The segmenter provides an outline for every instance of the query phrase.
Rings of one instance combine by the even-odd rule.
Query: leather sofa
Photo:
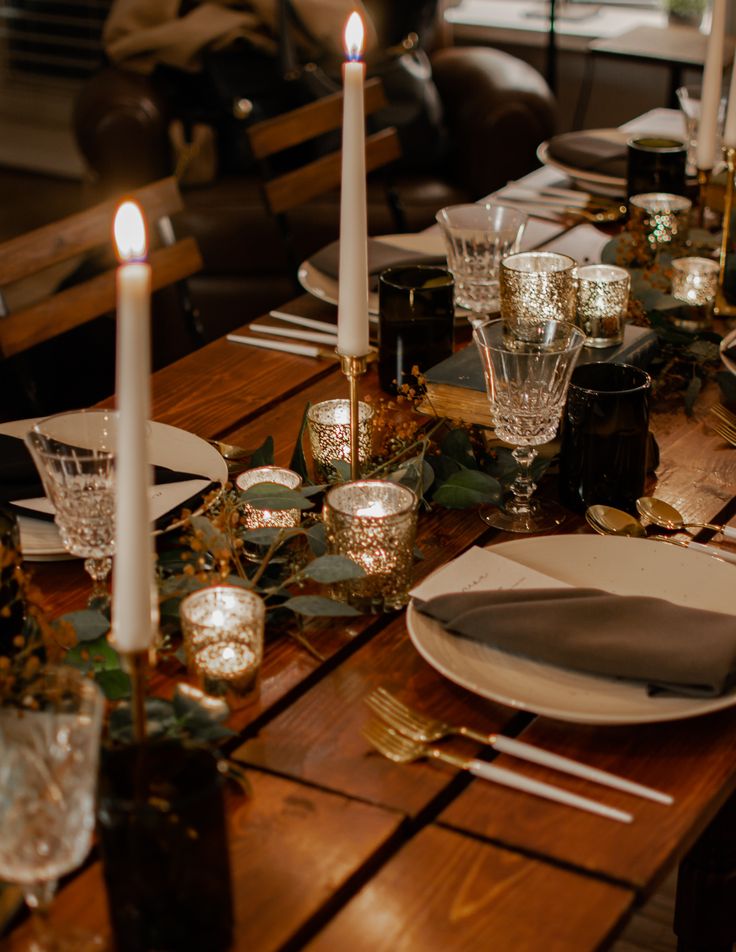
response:
[[[397,171],[392,181],[405,215],[407,231],[420,230],[433,222],[436,211],[445,205],[476,199],[536,166],[536,146],[554,132],[555,102],[541,74],[522,61],[489,47],[437,47],[431,51],[432,72],[443,106],[450,146],[446,162],[430,172]],[[298,288],[277,224],[264,208],[256,174],[220,175],[211,184],[185,189],[185,210],[174,223],[178,234],[191,234],[198,240],[205,264],[204,270],[189,281],[190,293],[201,315],[205,340],[214,338],[293,297]],[[106,197],[171,173],[172,163],[168,131],[171,119],[168,101],[155,77],[145,77],[108,65],[85,83],[76,102],[75,127],[79,147],[90,168],[97,197]],[[297,254],[305,257],[338,236],[339,195],[332,194],[309,202],[288,216]],[[382,42],[391,46],[407,26],[408,4],[381,3],[373,0]],[[369,184],[369,231],[373,236],[398,231],[385,199],[382,181]],[[158,354],[157,364],[181,354],[181,342],[167,354]]]

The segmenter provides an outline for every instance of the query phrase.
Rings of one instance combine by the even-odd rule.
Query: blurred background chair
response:
[[[3,420],[54,412],[89,405],[114,391],[116,271],[117,265],[112,246],[112,223],[119,199],[109,200],[0,244],[0,357],[1,363],[0,410]],[[170,216],[182,210],[181,196],[175,178],[169,177],[138,189],[129,195],[140,203],[147,221],[156,317],[153,326],[154,366],[162,366],[202,344],[203,338],[185,281],[202,267],[202,260],[195,238],[175,239]]]
[[[438,0],[366,0],[383,49],[394,48],[411,33],[419,34],[422,47],[429,51],[433,75],[443,109],[449,149],[433,168],[417,170],[397,167],[392,183],[408,231],[420,230],[433,223],[436,211],[445,205],[476,199],[537,166],[536,146],[555,132],[555,101],[543,77],[529,65],[505,53],[485,47],[443,47]],[[196,236],[204,261],[204,269],[190,281],[191,293],[201,314],[207,339],[213,339],[290,298],[294,292],[293,260],[289,260],[277,219],[263,204],[258,173],[218,174],[211,183],[184,189],[184,210],[173,219],[178,234]],[[174,166],[170,136],[172,109],[165,86],[156,79],[108,66],[87,81],[77,100],[75,119],[77,142],[94,177],[98,195],[114,194],[170,174]],[[303,259],[336,238],[339,228],[339,190],[333,189],[289,211],[292,259]],[[394,211],[386,202],[383,176],[368,183],[369,234],[380,235],[397,231]]]

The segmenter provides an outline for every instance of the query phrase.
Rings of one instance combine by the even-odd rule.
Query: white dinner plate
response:
[[[736,345],[736,328],[722,339],[720,346],[720,351],[721,359],[724,365],[732,374],[736,374],[736,361],[729,357],[725,353],[726,349]]]
[[[377,237],[376,240],[405,250],[414,251],[422,255],[443,255],[445,250],[441,234],[436,229],[431,231],[414,234],[397,234]],[[301,285],[307,292],[328,303],[338,305],[338,281],[314,267],[308,259],[300,265],[298,272],[298,279]],[[369,314],[373,322],[377,321],[378,311],[378,293],[371,291],[369,295]]]
[[[154,519],[168,512],[173,512],[186,501],[212,483],[224,484],[228,478],[227,463],[217,450],[200,437],[173,426],[151,421],[150,430],[152,463],[177,471],[201,474],[203,478],[156,486],[152,490],[152,506]],[[65,550],[55,525],[52,521],[18,515],[23,556],[25,560],[40,561],[73,558]],[[32,419],[0,424],[0,433],[22,437],[36,421]]]
[[[438,623],[421,614],[410,604],[407,614],[408,633],[420,654],[441,674],[473,692],[508,706],[565,721],[602,725],[617,725],[668,721],[710,713],[736,704],[736,689],[718,698],[650,697],[643,684],[582,674],[511,655],[467,639],[445,633]],[[490,548],[492,552],[573,586],[594,586],[620,595],[647,595],[663,598],[677,604],[734,614],[733,588],[736,583],[736,569],[731,565],[685,549],[643,539],[572,535],[542,537],[501,543]]]
[[[594,193],[618,197],[626,194],[626,179],[568,165],[549,155],[549,144],[546,140],[538,146],[537,156],[543,164],[552,167],[561,171],[583,188]],[[584,135],[600,138],[623,144],[631,137],[632,133],[610,128],[604,129],[585,130]]]

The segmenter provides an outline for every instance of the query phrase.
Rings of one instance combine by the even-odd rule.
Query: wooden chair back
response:
[[[342,128],[343,93],[337,92],[311,103],[270,119],[251,125],[248,130],[249,141],[254,157],[265,164],[270,157],[323,135]],[[274,215],[284,213],[305,202],[338,186],[341,178],[341,150],[337,149],[285,173],[267,177],[262,186],[267,206]],[[401,149],[396,130],[390,127],[366,136],[366,172],[376,171],[401,157]],[[367,117],[388,105],[381,80],[374,77],[365,83],[365,113]]]
[[[30,305],[12,311],[4,304],[2,289],[17,282],[32,278],[54,266],[101,248],[112,248],[112,224],[119,198],[103,203],[0,244],[0,357],[11,357],[115,309],[116,296],[115,275],[117,265],[111,253],[109,268],[79,283],[49,295]],[[203,267],[196,241],[192,237],[176,241],[169,216],[182,208],[182,200],[175,178],[165,178],[129,194],[142,206],[148,225],[149,259],[152,269],[152,290],[182,281]]]

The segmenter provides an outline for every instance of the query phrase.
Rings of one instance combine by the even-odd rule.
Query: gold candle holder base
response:
[[[698,193],[698,227],[703,228],[705,221],[705,213],[707,206],[707,195],[712,173],[712,169],[698,169],[697,173]]]
[[[138,651],[121,653],[121,661],[123,669],[128,673],[131,679],[131,707],[134,741],[140,744],[146,740],[147,730],[146,725],[147,721],[145,709],[146,689],[146,679],[150,661],[150,653],[148,649]]]
[[[350,456],[351,476],[352,480],[357,480],[360,475],[359,440],[359,407],[358,378],[366,373],[368,365],[374,353],[372,349],[368,353],[360,356],[342,354],[336,351],[340,364],[342,373],[347,377],[349,385],[350,415]]]
[[[736,174],[736,148],[730,147],[723,150],[727,166],[726,185],[722,226],[723,230],[720,250],[718,286],[714,306],[714,314],[721,319],[732,321],[736,319],[736,280],[733,289],[734,304],[729,302],[724,289],[726,281],[729,252],[732,259],[732,264],[736,264],[736,251],[732,247],[732,220],[734,209],[734,181]]]

